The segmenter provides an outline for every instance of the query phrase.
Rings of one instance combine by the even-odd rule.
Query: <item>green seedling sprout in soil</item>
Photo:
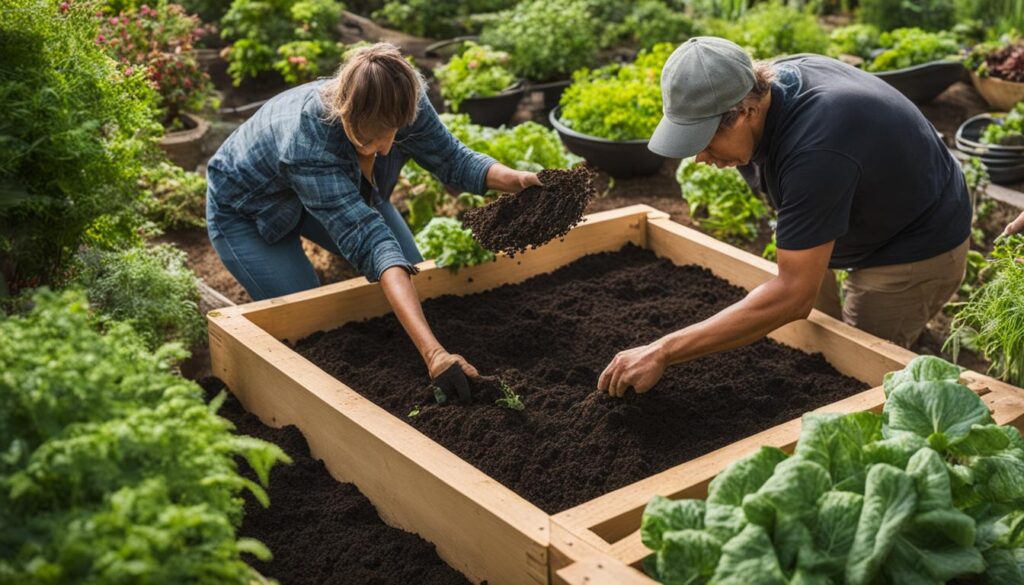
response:
[[[421,413],[421,408],[418,404],[412,408],[412,410],[408,413],[407,418],[414,418],[418,417]]]
[[[519,411],[523,411],[525,407],[519,395],[503,380],[499,378],[498,383],[503,396],[494,402],[498,405],[511,410]]]

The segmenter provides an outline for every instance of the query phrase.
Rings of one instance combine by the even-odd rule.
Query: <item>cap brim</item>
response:
[[[648,143],[648,149],[656,154],[670,158],[688,158],[694,156],[706,148],[712,139],[718,128],[721,116],[719,115],[683,124],[676,123],[663,116]]]

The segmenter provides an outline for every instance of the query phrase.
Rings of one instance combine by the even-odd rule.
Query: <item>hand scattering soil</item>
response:
[[[485,248],[494,252],[503,251],[511,256],[531,248],[535,248],[568,233],[570,229],[579,223],[587,206],[596,193],[594,185],[595,173],[582,165],[570,170],[544,170],[537,174],[544,187],[531,186],[515,194],[505,194],[486,206],[469,210],[463,218],[463,224],[470,228],[477,241]]]

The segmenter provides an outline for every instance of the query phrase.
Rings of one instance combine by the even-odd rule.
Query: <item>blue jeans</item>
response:
[[[267,243],[258,232],[255,222],[230,209],[219,208],[208,196],[207,211],[208,230],[213,247],[228,270],[256,301],[319,287],[320,282],[301,246],[300,236],[305,237],[331,252],[340,256],[337,246],[323,225],[306,210],[295,229],[273,244]],[[408,261],[412,263],[423,262],[422,257],[415,244],[412,233],[404,219],[386,197],[378,197],[379,202],[375,207],[392,231]]]

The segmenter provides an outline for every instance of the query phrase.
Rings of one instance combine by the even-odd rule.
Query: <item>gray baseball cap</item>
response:
[[[752,61],[745,51],[733,42],[717,37],[694,37],[679,46],[668,59],[661,75],[661,88],[663,99],[663,117],[650,139],[648,147],[653,153],[672,158],[686,158],[696,155],[707,147],[717,130],[722,114],[739,103],[751,91],[755,82]]]

